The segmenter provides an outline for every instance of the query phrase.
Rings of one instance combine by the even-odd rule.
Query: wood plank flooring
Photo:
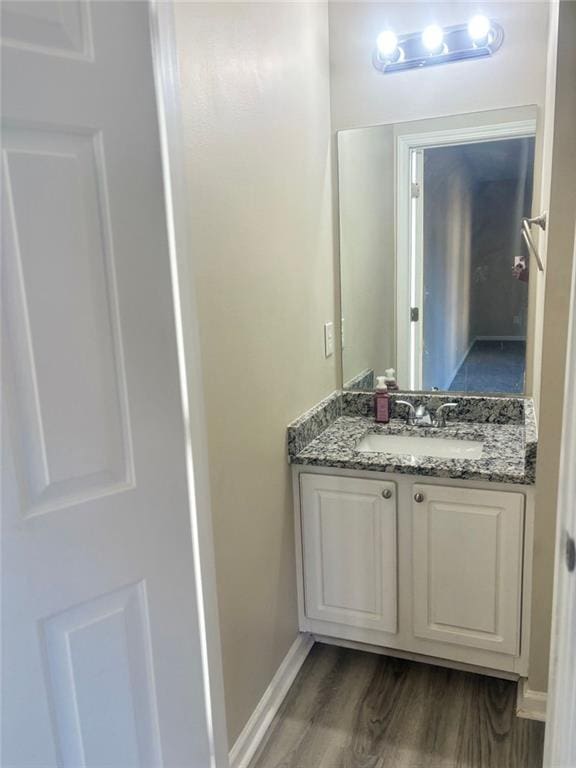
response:
[[[250,768],[541,768],[545,724],[515,717],[516,684],[498,679],[316,643],[311,651],[252,763]]]

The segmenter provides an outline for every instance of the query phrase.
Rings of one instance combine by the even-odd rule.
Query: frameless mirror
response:
[[[522,394],[525,390],[527,344],[532,324],[529,296],[530,256],[521,235],[522,218],[531,216],[534,176],[536,107],[516,108],[339,131],[338,144],[343,383],[346,389],[373,389],[375,377],[394,367],[400,389]]]

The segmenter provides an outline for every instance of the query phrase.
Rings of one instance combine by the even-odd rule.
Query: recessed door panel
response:
[[[421,494],[423,501],[413,503],[414,631],[415,636],[515,655],[519,653],[524,498],[522,494],[436,486],[414,485],[414,494]]]
[[[302,521],[304,558],[306,615],[310,618],[396,633],[397,617],[396,543],[396,503],[393,483],[316,475],[302,475]],[[390,498],[383,498],[383,492],[390,493]]]
[[[2,22],[2,43],[26,51],[57,56],[80,58],[89,58],[92,49],[88,3],[83,0],[35,0],[24,2],[20,0],[4,0]]]
[[[322,557],[319,565],[321,573],[323,604],[326,608],[375,615],[379,609],[381,575],[380,570],[381,560],[377,549],[381,538],[379,512],[376,499],[350,493],[343,504],[342,495],[319,490],[317,502],[319,507],[318,526],[318,535]],[[347,564],[363,560],[363,569],[352,570]],[[351,505],[357,506],[351,515]]]
[[[42,627],[46,650],[47,679],[56,718],[56,728],[63,767],[70,768],[113,765],[134,766],[161,765],[160,753],[145,584],[141,582],[76,606],[44,621]]]
[[[496,634],[498,626],[498,563],[501,509],[470,506],[464,510],[459,506],[432,501],[429,514],[430,600],[430,622],[440,627],[461,626],[473,631]],[[458,599],[461,594],[469,596],[465,602]],[[474,546],[469,546],[467,542],[474,542]]]
[[[114,273],[114,266],[101,139],[98,135],[18,129],[5,132],[4,161],[4,231],[6,319],[9,328],[8,365],[14,421],[26,425],[19,435],[19,467],[23,486],[24,514],[36,514],[131,486],[132,462],[125,380]]]

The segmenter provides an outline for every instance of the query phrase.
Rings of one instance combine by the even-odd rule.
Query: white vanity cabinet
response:
[[[298,466],[295,470],[296,520],[300,628],[318,637],[348,645],[371,646],[415,658],[432,657],[442,661],[522,675],[527,669],[532,520],[527,527],[527,509],[532,516],[532,488],[412,476],[335,470],[325,472]]]
[[[396,500],[395,487],[391,482],[318,475],[303,475],[301,480],[302,502],[302,537],[306,614],[311,619],[340,623],[350,626],[395,633],[397,628],[397,565]]]
[[[524,497],[519,493],[418,484],[414,484],[412,510],[413,624],[414,636],[515,655],[519,653],[521,603]]]

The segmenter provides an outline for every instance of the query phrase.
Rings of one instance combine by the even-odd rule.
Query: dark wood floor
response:
[[[541,768],[544,728],[543,723],[515,718],[516,684],[507,681],[316,643],[270,728],[265,743],[251,764],[252,768]]]

